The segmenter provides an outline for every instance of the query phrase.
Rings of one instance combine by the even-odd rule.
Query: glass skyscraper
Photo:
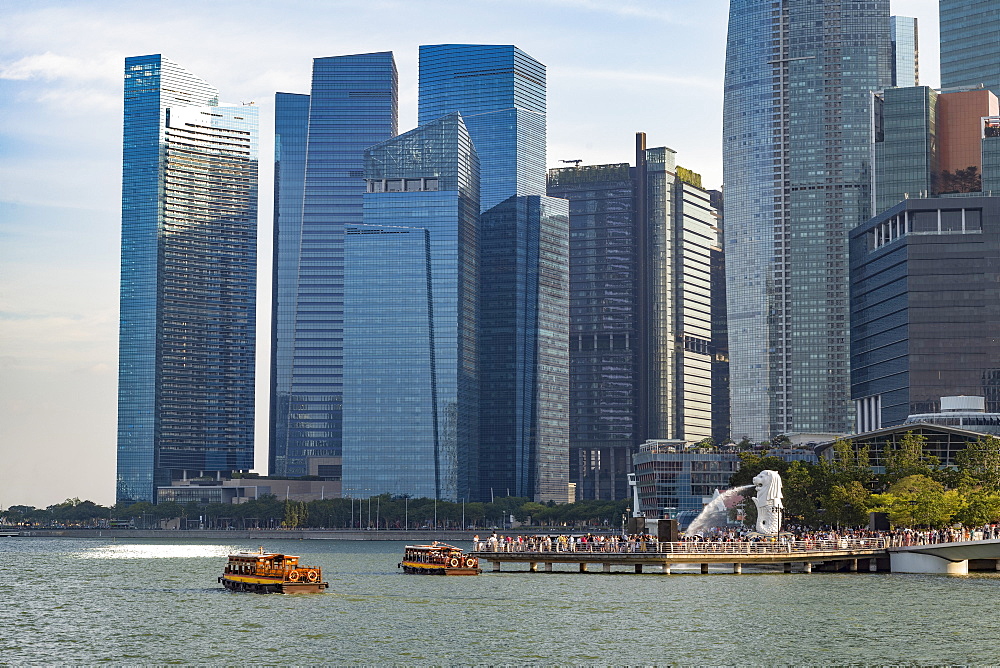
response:
[[[481,214],[481,250],[480,327],[481,391],[479,476],[480,494],[483,499],[509,495],[531,498],[540,502],[567,500],[569,473],[568,423],[569,393],[568,345],[569,341],[569,213],[567,200],[541,196],[513,196]]]
[[[159,54],[125,59],[121,293],[117,489],[117,502],[156,501],[156,487],[170,485],[172,480],[204,476],[218,477],[253,467],[257,189],[257,107],[250,105],[219,105],[217,90]]]
[[[559,259],[566,246],[563,205],[545,196],[546,67],[513,45],[444,44],[420,47],[419,119],[421,123],[455,111],[461,114],[480,159],[480,209],[482,213],[482,282],[479,331],[483,394],[479,442],[478,498],[486,499],[510,492],[540,500],[565,500],[568,495],[566,420],[568,351],[559,334],[567,328],[564,262]]]
[[[664,147],[646,148],[644,133],[637,134],[635,168],[626,163],[556,169],[549,171],[549,194],[570,200],[570,476],[581,499],[616,499],[628,496],[627,477],[640,444],[651,438],[674,439],[696,442],[712,436],[712,320],[712,255],[719,245],[716,212],[696,175],[675,165],[673,151]]]
[[[870,127],[872,93],[892,84],[888,1],[852,2],[841,0],[732,0],[727,44],[723,144],[726,209],[726,256],[733,437],[759,441],[783,433],[848,433],[853,423],[849,397],[848,231],[870,217],[871,142]]]
[[[919,85],[919,51],[917,19],[913,17],[890,16],[890,33],[893,62],[892,83],[893,87],[910,87]]]
[[[1000,97],[1000,4],[995,0],[940,0],[940,29],[941,83],[942,89],[983,86]]]
[[[479,154],[482,167],[480,207],[484,211],[513,195],[544,195],[546,162],[546,71],[543,65],[513,45],[477,45],[446,44],[420,46],[418,124],[423,124],[452,112],[460,112]]]
[[[1000,412],[1000,340],[993,334],[1000,329],[1000,262],[1000,198],[969,195],[958,197],[910,198],[883,212],[851,232],[852,382],[858,433],[902,424],[909,415],[941,411],[941,397],[960,395],[985,397],[987,412]]]
[[[349,226],[345,241],[344,330],[343,493],[355,498],[385,493],[454,500],[474,498],[478,426],[477,291],[478,277],[479,160],[461,116],[454,112],[365,151],[365,180],[363,225]]]
[[[276,137],[273,332],[269,473],[280,475],[313,475],[317,466],[337,466],[341,451],[344,279],[344,225],[361,223],[364,191],[364,150],[397,134],[397,72],[391,52],[315,58],[310,96],[279,94],[276,99]]]

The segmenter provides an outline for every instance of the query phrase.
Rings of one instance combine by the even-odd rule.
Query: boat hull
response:
[[[287,594],[308,593],[322,593],[328,586],[328,582],[305,582],[271,581],[261,578],[231,578],[222,576],[217,579],[225,588],[231,591],[259,593],[283,593]]]
[[[483,570],[477,567],[455,567],[433,564],[403,562],[401,565],[405,574],[412,574],[445,575],[479,575]]]

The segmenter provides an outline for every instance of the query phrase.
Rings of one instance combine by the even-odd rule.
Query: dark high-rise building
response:
[[[995,0],[940,0],[940,48],[941,84],[943,89],[984,86],[1000,97],[1000,4]]]
[[[563,199],[540,196],[512,196],[481,214],[480,358],[481,362],[479,485],[481,499],[509,495],[531,498],[540,502],[564,502],[568,499],[569,309],[569,204]]]
[[[674,165],[674,152],[666,148],[645,148],[645,134],[637,135],[636,167],[620,164],[553,169],[549,173],[549,195],[570,199],[570,476],[581,498],[623,498],[628,494],[627,473],[631,471],[631,457],[648,438],[667,438],[696,442],[712,436],[712,394],[711,249],[718,246],[718,229],[709,193],[701,189],[697,175]]]
[[[170,486],[172,480],[206,476],[217,478],[253,467],[257,192],[257,107],[250,105],[219,105],[217,90],[159,54],[126,58],[125,72],[117,490],[117,502],[157,501],[156,487]]]
[[[478,185],[479,161],[460,114],[452,113],[365,151],[365,176],[367,183],[362,226],[348,226],[345,257],[343,494],[362,498],[385,493],[452,500],[471,499],[475,484],[478,429],[477,286],[478,282],[477,227],[479,220]]]
[[[279,94],[276,99],[276,137],[273,330],[269,472],[280,475],[316,474],[320,465],[334,472],[342,454],[344,259],[344,225],[361,223],[364,191],[364,149],[397,135],[397,73],[391,52],[315,58],[310,96]]]
[[[855,400],[858,432],[902,424],[909,414],[939,412],[941,397],[956,395],[985,396],[987,412],[1000,412],[1000,296],[1000,197],[964,196],[927,199],[909,198],[855,229],[851,234],[852,396]]]
[[[783,433],[847,433],[854,417],[849,404],[849,332],[847,239],[850,230],[871,216],[871,92],[889,87],[892,75],[888,1],[808,0],[735,0],[731,1],[726,63],[723,151],[726,204],[726,256],[733,437],[759,441]]]
[[[460,112],[480,159],[481,265],[479,311],[481,407],[477,483],[468,487],[468,498],[493,498],[510,493],[541,500],[564,500],[568,497],[566,410],[568,399],[568,353],[564,336],[567,326],[565,205],[545,196],[545,132],[546,95],[544,66],[513,45],[444,44],[420,46],[419,123],[453,112]]]
[[[718,234],[718,243],[711,248],[711,285],[712,369],[712,440],[718,445],[731,438],[728,323],[727,318],[726,279],[724,243],[724,197],[721,191],[709,190],[711,206],[716,210]]]

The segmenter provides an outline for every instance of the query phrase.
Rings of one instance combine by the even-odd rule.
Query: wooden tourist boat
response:
[[[432,545],[406,546],[403,561],[397,566],[402,567],[405,573],[418,574],[463,575],[479,575],[483,570],[478,567],[478,560],[474,557],[466,557],[461,549],[454,546],[435,541]]]
[[[322,580],[322,573],[320,567],[304,566],[298,564],[299,557],[277,553],[264,553],[262,547],[259,552],[241,552],[230,555],[223,575],[217,579],[226,588],[233,591],[241,591],[261,593],[321,593],[328,587],[328,583]]]

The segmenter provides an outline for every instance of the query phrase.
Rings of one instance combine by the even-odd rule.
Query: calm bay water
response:
[[[722,569],[709,575],[611,574],[488,572],[478,577],[406,576],[397,569],[403,542],[263,541],[264,550],[302,555],[302,563],[323,566],[330,593],[298,596],[241,594],[225,591],[216,581],[231,550],[259,547],[240,542],[86,540],[55,538],[0,538],[0,664],[368,664],[450,665],[455,664],[746,664],[1000,664],[1000,575],[989,574],[960,577],[877,574],[724,574]]]

